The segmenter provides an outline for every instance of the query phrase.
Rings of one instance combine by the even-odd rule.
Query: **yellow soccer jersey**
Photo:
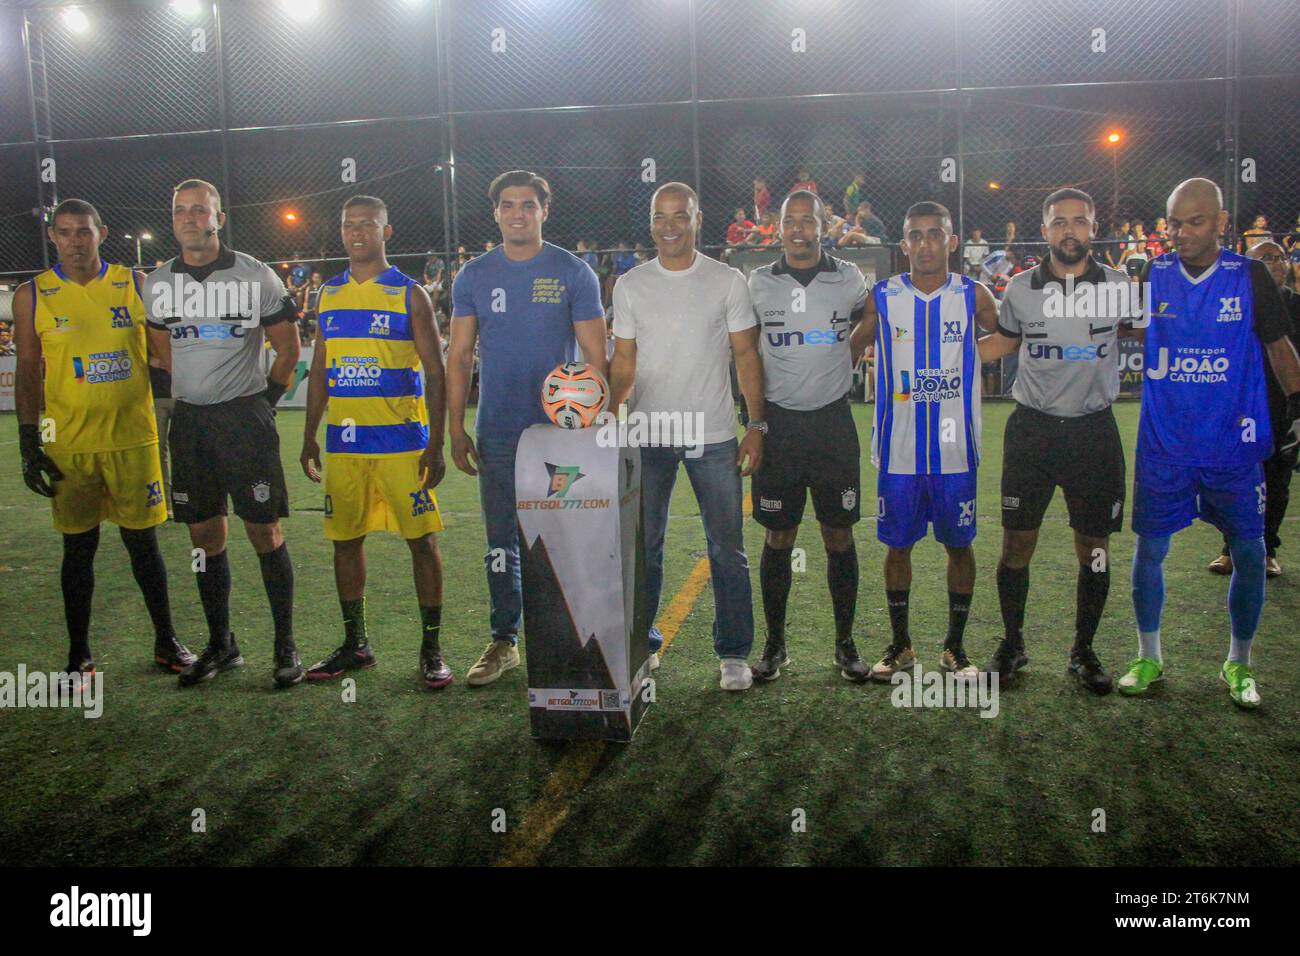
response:
[[[61,452],[74,453],[117,451],[158,442],[148,370],[145,321],[146,313],[130,268],[104,263],[98,276],[84,286],[67,278],[58,264],[34,279],[34,320],[45,363],[44,381],[45,417],[54,423],[53,445]]]
[[[427,413],[424,400],[422,370],[410,322],[410,297],[415,281],[393,267],[363,283],[356,282],[347,270],[323,284],[319,305],[320,338],[316,347],[326,349],[328,412],[325,452],[331,455],[363,456],[418,455],[428,443]]]

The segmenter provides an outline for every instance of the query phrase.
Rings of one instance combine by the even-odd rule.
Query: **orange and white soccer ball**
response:
[[[607,404],[609,391],[606,381],[590,364],[571,362],[558,366],[544,378],[542,390],[542,407],[549,419],[558,426],[569,429],[590,427]]]

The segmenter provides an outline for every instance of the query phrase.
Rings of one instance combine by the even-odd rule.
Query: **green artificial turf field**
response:
[[[368,623],[380,665],[358,676],[355,702],[344,702],[339,683],[272,690],[270,620],[255,557],[237,520],[232,527],[233,623],[248,665],[188,692],[152,664],[150,627],[116,531],[105,527],[98,559],[92,645],[106,684],[103,716],[90,721],[74,710],[1,709],[0,862],[7,864],[907,864],[1259,864],[1300,862],[1296,649],[1300,602],[1300,524],[1286,523],[1285,577],[1270,583],[1254,661],[1264,703],[1256,713],[1236,710],[1216,675],[1227,645],[1226,582],[1203,570],[1219,546],[1214,530],[1200,524],[1178,536],[1166,566],[1165,679],[1146,700],[1091,696],[1064,673],[1074,616],[1075,566],[1060,495],[1049,513],[1034,563],[1026,629],[1031,664],[990,720],[969,709],[895,709],[888,685],[852,686],[831,666],[833,627],[819,534],[806,528],[807,571],[796,575],[789,608],[790,663],[778,681],[738,695],[721,692],[709,635],[713,603],[707,583],[657,670],[656,698],[630,745],[537,743],[529,736],[523,667],[487,688],[470,689],[462,677],[488,640],[484,545],[476,485],[450,466],[438,494],[449,528],[441,538],[446,578],[442,641],[457,681],[439,694],[424,690],[416,670],[418,619],[405,544],[393,536],[369,540]],[[60,546],[44,503],[21,484],[16,443],[7,440],[0,476],[0,671],[59,669],[67,653],[58,582]],[[323,656],[342,639],[329,548],[321,533],[321,494],[297,467],[302,412],[278,415],[294,515],[284,524],[297,576],[296,635],[307,664]],[[1001,636],[994,577],[999,544],[998,483],[1006,404],[987,403],[980,484],[977,586],[966,644],[982,665]],[[943,551],[931,540],[916,548],[911,627],[923,666],[936,666],[946,618]],[[1136,649],[1128,576],[1134,540],[1127,530],[1113,542],[1112,593],[1096,645],[1105,665],[1118,672]],[[887,642],[881,560],[872,518],[856,528],[862,574],[856,631],[860,652],[874,660]],[[664,606],[679,592],[706,545],[685,474],[678,483],[666,551]],[[205,632],[183,527],[161,528],[178,631],[196,651]],[[763,639],[757,569],[762,533],[747,521],[760,651]],[[1117,408],[1131,467],[1138,408],[1127,403]],[[869,407],[854,406],[865,448],[869,447]]]

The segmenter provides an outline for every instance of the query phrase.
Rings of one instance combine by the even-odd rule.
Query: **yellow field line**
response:
[[[507,848],[494,864],[498,866],[534,866],[568,815],[570,798],[590,777],[608,745],[606,741],[587,741],[576,745],[549,776],[537,800],[527,808],[518,827],[514,829]],[[663,639],[661,655],[665,654],[702,593],[710,577],[709,561],[706,557],[697,561],[679,590],[657,619]],[[748,492],[744,496],[743,513],[747,518],[751,512],[751,498]]]

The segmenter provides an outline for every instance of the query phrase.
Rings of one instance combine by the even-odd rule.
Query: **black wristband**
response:
[[[24,459],[42,451],[39,427],[33,424],[19,424],[19,435],[20,453]]]
[[[287,390],[286,386],[268,378],[267,383],[267,388],[263,394],[270,405],[274,407]]]

